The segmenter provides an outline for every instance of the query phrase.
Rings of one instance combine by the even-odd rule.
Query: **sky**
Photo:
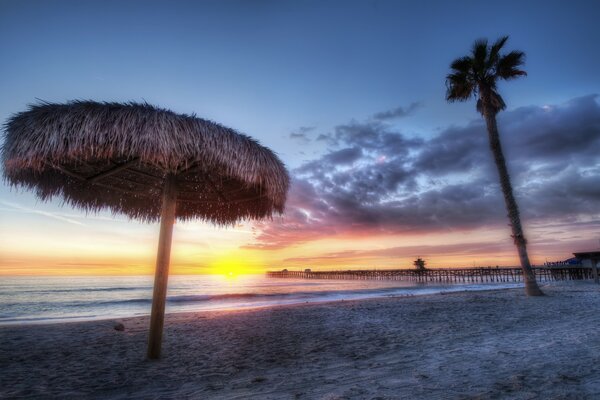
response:
[[[600,249],[600,54],[597,50],[600,3],[592,1],[530,1],[526,2],[448,1],[62,1],[0,0],[0,118],[2,122],[36,101],[63,102],[75,99],[106,101],[143,101],[181,113],[193,113],[246,133],[276,152],[289,169],[292,179],[285,215],[264,222],[243,221],[228,230],[197,222],[175,224],[171,271],[175,274],[249,272],[286,268],[340,269],[355,268],[406,268],[419,256],[431,266],[518,265],[484,125],[473,101],[449,104],[445,100],[445,78],[452,60],[467,53],[475,39],[510,35],[506,48],[525,51],[527,77],[498,86],[509,108],[498,115],[498,123],[534,264],[569,258],[574,251]],[[27,191],[0,185],[0,274],[153,274],[158,224],[145,224],[106,212],[89,215],[62,205],[59,198],[43,204]]]

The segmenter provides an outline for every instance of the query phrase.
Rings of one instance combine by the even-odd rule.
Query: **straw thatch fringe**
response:
[[[178,114],[146,104],[101,103],[89,101],[75,101],[65,104],[42,103],[30,106],[29,110],[12,116],[4,127],[5,138],[2,151],[5,179],[12,185],[34,189],[43,201],[58,195],[69,204],[93,212],[106,208],[145,221],[155,221],[159,218],[162,183],[167,173],[177,174],[180,193],[177,209],[177,217],[184,220],[198,218],[220,224],[231,224],[241,219],[257,219],[283,212],[289,181],[285,167],[275,154],[251,138],[216,123],[188,115]]]

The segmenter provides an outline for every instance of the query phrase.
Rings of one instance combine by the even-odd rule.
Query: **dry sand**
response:
[[[580,283],[544,287],[548,297],[527,299],[521,290],[510,290],[285,306],[267,309],[168,315],[163,360],[152,362],[144,360],[148,318],[124,319],[125,332],[114,331],[114,320],[36,326],[0,327],[0,398],[226,399],[600,399],[600,288],[590,283]]]

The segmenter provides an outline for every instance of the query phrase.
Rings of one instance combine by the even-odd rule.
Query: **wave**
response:
[[[406,292],[406,288],[380,288],[376,289],[345,290],[323,291],[303,291],[293,292],[257,293],[253,292],[241,293],[232,293],[209,295],[181,295],[167,296],[167,303],[175,304],[194,303],[222,302],[237,301],[248,301],[255,302],[262,301],[275,302],[285,300],[308,300],[334,298],[340,298],[358,296],[367,296],[380,295],[380,296],[400,294]],[[145,298],[119,299],[103,301],[99,301],[76,303],[72,303],[67,306],[73,307],[83,307],[96,306],[101,307],[109,305],[144,304],[150,304],[153,300],[149,297]]]
[[[263,307],[272,305],[362,299],[366,298],[389,297],[423,295],[464,291],[499,289],[521,286],[523,284],[500,284],[436,285],[429,285],[405,287],[370,288],[314,291],[310,290],[291,292],[252,292],[209,294],[177,294],[166,297],[170,312],[232,308]],[[151,296],[143,297],[122,298],[117,294],[111,294],[112,299],[93,299],[94,296],[68,301],[43,301],[14,303],[0,302],[0,325],[16,323],[35,323],[47,321],[88,320],[99,318],[111,318],[141,315],[147,315],[152,300]]]
[[[22,293],[64,293],[87,292],[113,292],[122,291],[145,290],[151,290],[153,286],[130,286],[126,287],[111,287],[89,288],[71,288],[49,289],[42,289],[24,290],[18,292]]]
[[[64,322],[72,320],[74,321],[79,320],[90,320],[95,318],[98,316],[91,314],[87,315],[67,316],[51,316],[29,317],[0,317],[0,323],[10,324],[12,323],[43,322],[62,321]]]
[[[244,300],[260,298],[269,299],[280,297],[287,297],[295,295],[292,293],[262,294],[257,293],[229,293],[231,294],[211,295],[189,295],[167,296],[167,303],[194,303],[216,301],[239,300]],[[146,298],[119,299],[104,301],[98,301],[90,302],[94,306],[101,306],[123,304],[150,304],[153,300],[150,297]],[[74,307],[89,306],[90,303],[72,303],[70,305]]]

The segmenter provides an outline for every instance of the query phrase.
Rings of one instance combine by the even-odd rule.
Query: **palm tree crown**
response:
[[[458,58],[451,63],[451,73],[446,76],[446,100],[451,102],[460,101],[465,101],[472,97],[478,96],[477,109],[483,116],[484,113],[484,102],[487,106],[489,111],[495,114],[504,109],[506,105],[497,90],[497,81],[514,79],[527,74],[519,68],[524,64],[525,54],[520,51],[512,51],[506,54],[500,53],[509,36],[504,36],[496,41],[493,45],[489,46],[487,39],[481,39],[474,42],[471,55]]]

